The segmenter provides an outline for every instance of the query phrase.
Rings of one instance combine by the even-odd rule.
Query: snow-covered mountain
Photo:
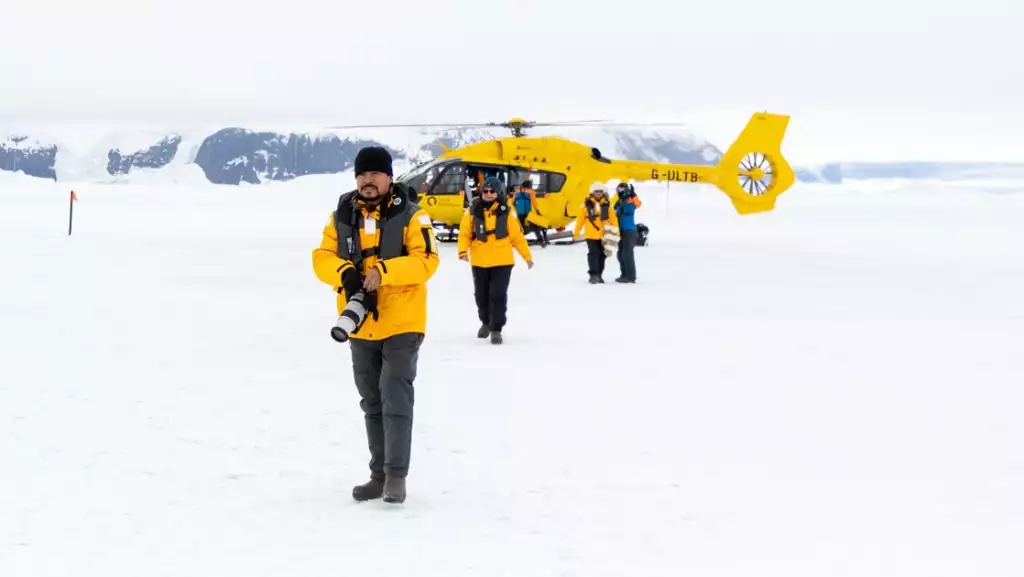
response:
[[[0,143],[0,170],[11,172],[21,172],[31,176],[46,178],[54,178],[54,168],[58,151],[57,145],[40,141],[23,134],[12,134]]]
[[[383,145],[393,153],[397,172],[433,158],[442,152],[439,142],[452,148],[509,134],[505,129],[456,128],[445,130],[396,128],[365,130],[281,129],[274,127],[204,127],[181,130],[146,127],[61,126],[55,127],[23,127],[0,135],[0,169],[53,180],[109,182],[139,177],[167,180],[191,179],[201,175],[205,180],[220,184],[256,183],[288,180],[307,175],[339,173],[351,169],[357,150],[366,145]],[[607,157],[703,165],[716,163],[723,152],[718,147],[684,129],[645,130],[602,127],[568,127],[557,130],[532,129],[531,135],[560,135],[598,148]]]
[[[236,185],[289,180],[307,175],[332,174],[349,170],[360,147],[373,144],[384,146],[392,152],[398,173],[443,152],[440,143],[452,148],[509,134],[504,128],[458,128],[439,130],[398,128],[363,130],[325,130],[319,127],[195,127],[180,129],[145,126],[63,125],[59,126],[27,126],[0,132],[0,170],[60,181],[122,182],[139,180],[208,182]],[[715,164],[723,154],[721,148],[685,129],[635,129],[596,126],[586,127],[533,128],[530,135],[556,135],[587,143],[609,157],[700,165]],[[884,162],[845,162],[803,167],[792,159],[799,182],[840,183],[846,180],[907,179],[958,180],[983,178],[1024,179],[1024,163]]]

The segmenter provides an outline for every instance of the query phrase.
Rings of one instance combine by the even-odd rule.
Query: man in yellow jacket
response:
[[[458,254],[461,260],[470,262],[474,281],[476,303],[481,326],[476,334],[480,339],[489,337],[492,344],[502,344],[502,330],[507,321],[508,288],[514,261],[513,246],[531,269],[533,265],[532,256],[518,218],[509,218],[511,208],[506,200],[502,183],[498,179],[490,178],[482,186],[480,192],[464,215],[459,227]]]
[[[618,225],[616,214],[612,211],[605,184],[596,182],[590,186],[590,194],[581,207],[578,214],[573,238],[580,238],[581,230],[588,246],[588,271],[590,284],[604,284],[603,275],[606,257],[602,243],[605,225],[609,224],[617,229]]]
[[[425,335],[427,283],[440,264],[430,216],[411,200],[414,192],[404,185],[394,183],[391,156],[383,147],[368,147],[360,150],[355,161],[356,189],[341,196],[336,210],[323,230],[321,245],[312,251],[313,268],[317,278],[337,291],[337,313],[353,314],[345,308],[350,301],[362,302],[368,312],[348,334],[355,382],[361,401],[370,453],[370,481],[353,488],[353,498],[360,501],[383,497],[386,502],[403,503],[406,493],[405,479],[409,470],[414,397],[413,383],[417,373],[418,353]]]

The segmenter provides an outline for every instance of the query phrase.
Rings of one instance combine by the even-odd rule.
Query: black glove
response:
[[[367,311],[366,319],[367,318],[372,315],[375,322],[379,319],[379,314],[377,309],[378,301],[378,294],[376,290],[372,292],[366,292],[363,300],[363,304]]]
[[[349,266],[341,276],[341,280],[342,286],[346,294],[346,302],[351,299],[351,297],[362,289],[362,280],[355,268]]]

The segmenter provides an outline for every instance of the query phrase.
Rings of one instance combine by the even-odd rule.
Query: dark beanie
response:
[[[384,173],[393,177],[392,162],[392,158],[389,152],[385,148],[376,146],[369,146],[361,149],[356,156],[354,170],[355,176],[368,171],[375,171]]]

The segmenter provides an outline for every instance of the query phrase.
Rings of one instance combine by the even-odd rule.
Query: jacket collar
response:
[[[384,218],[389,218],[405,209],[409,203],[409,186],[403,183],[393,183],[391,188],[386,195],[385,199],[377,209],[379,212],[383,207]],[[359,205],[355,202],[358,198],[358,191],[354,189],[343,195],[339,204],[348,204],[359,209]]]

